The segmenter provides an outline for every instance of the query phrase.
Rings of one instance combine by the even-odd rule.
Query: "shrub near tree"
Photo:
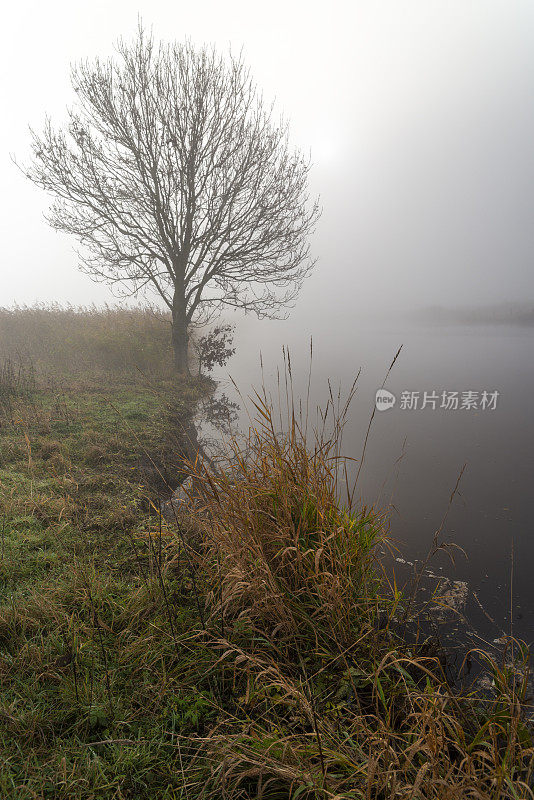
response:
[[[228,360],[235,352],[235,347],[232,346],[233,342],[235,327],[229,324],[224,325],[218,325],[206,334],[198,338],[195,342],[195,349],[197,357],[199,376],[202,371],[211,372],[215,366],[224,366]]]

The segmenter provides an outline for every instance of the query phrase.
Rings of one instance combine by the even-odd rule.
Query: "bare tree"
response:
[[[193,321],[205,322],[224,306],[240,307],[262,316],[275,317],[294,299],[311,267],[308,239],[319,214],[317,202],[311,202],[306,191],[310,162],[289,145],[287,124],[282,120],[272,123],[272,107],[267,110],[241,58],[218,56],[212,48],[197,49],[190,43],[158,44],[140,28],[134,43],[118,42],[115,59],[79,63],[72,69],[72,83],[78,99],[63,128],[54,128],[48,118],[41,134],[32,131],[34,160],[24,171],[28,177],[55,197],[47,219],[55,228],[75,235],[81,243],[80,267],[95,279],[119,285],[121,292],[133,294],[151,287],[172,312],[172,340],[177,370],[187,372],[188,330]]]

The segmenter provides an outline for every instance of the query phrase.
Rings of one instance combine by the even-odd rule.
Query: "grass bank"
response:
[[[176,483],[182,469],[184,438],[199,400],[214,388],[208,379],[176,383],[172,376],[167,325],[148,311],[33,309],[0,311],[0,569],[0,798],[140,797],[166,790],[168,785],[166,724],[179,702],[171,690],[167,706],[159,664],[165,664],[168,638],[156,562],[163,548],[164,532],[159,537],[159,554],[154,553],[152,534],[161,529],[156,510]],[[120,736],[139,737],[141,750],[123,748],[121,755],[90,743],[113,730]],[[148,650],[133,669],[134,652],[141,645],[135,630],[160,637],[162,645]],[[188,630],[192,620],[190,590],[180,583],[181,613]]]
[[[440,651],[423,635],[406,637],[404,621],[417,613],[380,566],[380,550],[388,540],[384,520],[371,509],[345,507],[339,500],[343,471],[339,451],[343,420],[331,407],[316,429],[291,413],[276,423],[266,398],[256,398],[255,417],[247,440],[229,440],[224,472],[199,463],[189,465],[196,478],[191,502],[162,519],[157,500],[179,460],[169,436],[169,407],[188,416],[207,385],[168,383],[164,370],[149,383],[101,365],[77,375],[56,365],[54,382],[11,360],[5,363],[0,392],[0,797],[19,799],[230,798],[392,800],[511,799],[534,797],[534,752],[527,693],[528,655],[521,644],[510,640],[500,662],[475,652],[494,682],[485,690],[450,685]],[[90,347],[85,363],[96,358]]]

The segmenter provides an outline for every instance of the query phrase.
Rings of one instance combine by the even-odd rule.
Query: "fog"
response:
[[[157,36],[213,43],[242,52],[266,98],[276,98],[277,108],[290,119],[293,142],[313,156],[312,191],[320,194],[324,213],[311,245],[318,264],[303,289],[291,319],[291,330],[325,332],[350,325],[359,316],[440,304],[446,306],[524,302],[533,297],[534,279],[531,267],[534,233],[530,218],[534,196],[534,49],[534,6],[529,2],[409,2],[268,3],[259,5],[243,2],[180,4],[164,2],[19,3],[5,10],[2,31],[3,120],[0,133],[2,196],[2,274],[0,305],[56,300],[70,303],[114,302],[110,288],[95,284],[76,270],[75,242],[50,230],[43,217],[49,200],[12,165],[11,153],[23,162],[29,153],[28,123],[39,128],[47,112],[56,120],[73,98],[69,83],[69,64],[80,58],[111,53],[114,39],[133,36],[139,14]]]
[[[269,0],[149,0],[18,0],[3,11],[1,47],[0,459],[0,666],[8,713],[0,723],[3,752],[0,781],[28,797],[214,797],[333,797],[533,797],[534,683],[527,667],[534,648],[534,491],[534,224],[534,0]],[[72,63],[113,56],[115,42],[138,37],[140,25],[155,38],[239,52],[269,105],[289,123],[290,140],[311,159],[308,214],[301,206],[306,169],[255,111],[239,68],[219,82],[218,66],[186,51],[176,80],[167,80],[171,56],[154,65],[145,37],[123,71],[79,74],[78,90],[87,118],[72,122],[73,153],[65,155],[53,134],[34,143],[39,168],[27,179],[32,129],[60,128],[76,98],[69,81]],[[322,213],[309,246],[315,264],[286,318],[262,320],[229,307],[233,301],[269,311],[306,262],[304,243],[319,195]],[[157,284],[161,295],[125,297],[79,270],[85,254],[88,270]],[[59,198],[82,194],[84,216],[57,205],[53,222],[93,243],[92,253],[45,221],[50,199],[38,186],[57,186]],[[221,109],[248,109],[251,125],[229,124]],[[222,322],[207,318],[205,299],[226,304]],[[254,273],[260,290],[239,293]]]

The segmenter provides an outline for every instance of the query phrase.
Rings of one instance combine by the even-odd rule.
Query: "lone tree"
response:
[[[24,174],[55,197],[47,219],[54,228],[74,234],[82,244],[80,267],[95,279],[121,285],[122,292],[133,295],[149,287],[158,294],[172,313],[172,341],[176,369],[187,373],[188,333],[191,322],[205,322],[224,306],[240,307],[259,316],[276,317],[294,299],[313,264],[309,256],[308,238],[320,213],[316,202],[310,202],[306,189],[310,162],[289,146],[287,124],[282,121],[273,122],[241,58],[218,56],[212,48],[196,48],[190,43],[158,44],[140,28],[134,43],[118,42],[115,59],[79,63],[72,69],[72,84],[77,96],[77,105],[68,111],[68,123],[57,130],[47,118],[42,134],[32,131],[33,161]]]

